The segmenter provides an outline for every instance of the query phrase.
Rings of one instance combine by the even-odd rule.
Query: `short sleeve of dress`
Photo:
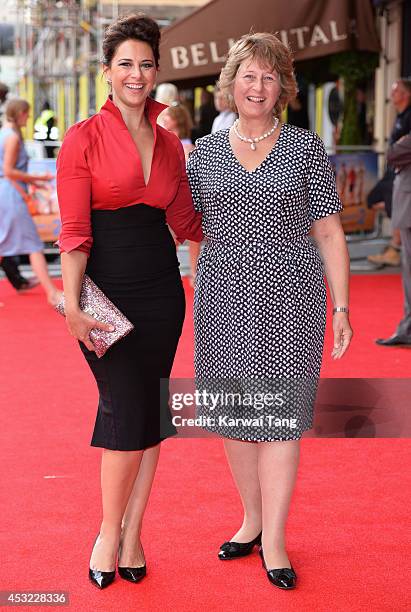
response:
[[[200,181],[200,161],[201,153],[199,149],[198,139],[195,144],[195,149],[190,152],[187,162],[187,174],[190,187],[195,210],[198,212],[203,212],[202,204],[201,200]]]
[[[341,211],[343,206],[336,190],[336,185],[335,176],[322,140],[318,135],[313,133],[312,152],[308,162],[308,190],[309,214],[311,222]]]

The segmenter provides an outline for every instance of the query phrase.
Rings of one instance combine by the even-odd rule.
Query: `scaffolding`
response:
[[[31,121],[27,128],[27,136],[31,137],[33,133],[33,121],[40,111],[42,104],[47,100],[56,113],[60,138],[64,133],[67,127],[76,121],[87,116],[90,109],[83,104],[79,114],[80,87],[84,95],[84,82],[88,81],[90,73],[97,62],[92,53],[92,49],[87,36],[80,35],[81,23],[90,21],[90,8],[85,4],[70,0],[53,2],[49,0],[17,0],[16,50],[19,79],[19,94],[27,99],[32,106]]]
[[[31,138],[33,134],[34,122],[39,113],[44,102],[47,100],[56,114],[59,137],[62,138],[67,128],[77,121],[85,119],[100,109],[107,95],[106,83],[101,74],[99,53],[102,35],[105,26],[118,16],[118,6],[116,2],[111,3],[109,12],[106,5],[103,12],[100,2],[92,0],[17,0],[17,16],[15,44],[19,77],[19,95],[28,100],[33,110],[27,128],[26,136]]]
[[[103,33],[106,26],[114,20],[123,11],[148,10],[147,2],[140,4],[131,0],[123,0],[124,4],[115,0],[15,0],[17,7],[15,31],[15,43],[18,71],[18,81],[19,95],[27,99],[33,109],[26,131],[26,137],[32,138],[35,119],[39,114],[43,103],[47,100],[56,114],[60,140],[69,126],[78,121],[85,119],[100,109],[107,96],[107,87],[100,70],[100,53]],[[152,0],[153,15],[162,27],[174,19],[170,0],[165,5]],[[204,0],[176,0],[176,17],[183,10],[187,13]]]

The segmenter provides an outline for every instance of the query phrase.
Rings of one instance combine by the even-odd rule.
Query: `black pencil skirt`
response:
[[[98,410],[91,445],[108,449],[128,451],[148,448],[175,434],[176,430],[172,424],[166,393],[160,393],[160,380],[169,378],[185,315],[185,299],[174,242],[166,224],[164,210],[140,204],[115,210],[92,211],[93,244],[85,272],[136,327],[133,331],[110,348],[100,359],[81,342],[80,347],[96,380],[99,392]]]

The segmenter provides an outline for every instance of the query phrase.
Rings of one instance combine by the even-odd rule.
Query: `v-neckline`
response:
[[[247,170],[237,157],[234,152],[230,142],[230,128],[227,129],[227,143],[231,154],[235,162],[241,167],[243,171],[250,175],[253,174],[262,167],[276,149],[277,146],[281,138],[283,131],[284,123],[281,123],[280,127],[280,131],[276,140],[264,159],[260,162],[261,163],[252,170]]]
[[[145,100],[145,107],[144,111],[153,131],[154,138],[153,147],[153,153],[147,182],[145,181],[143,166],[140,153],[129,131],[119,108],[114,103],[110,94],[100,111],[103,115],[107,114],[118,123],[122,131],[126,130],[136,154],[140,168],[143,182],[144,184],[144,189],[148,189],[153,173],[153,168],[156,160],[155,153],[156,145],[158,137],[158,131],[157,118],[160,113],[168,107],[149,97]]]
[[[146,182],[144,174],[144,170],[141,157],[140,152],[130,132],[126,126],[127,131],[132,144],[136,152],[139,162],[144,185],[146,190],[147,189],[151,179],[153,168],[155,156],[156,137],[156,133],[152,126],[153,132],[153,150],[152,155],[147,182]]]

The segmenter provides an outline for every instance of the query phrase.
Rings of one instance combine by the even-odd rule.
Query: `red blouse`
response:
[[[99,113],[71,127],[67,132],[57,159],[57,188],[62,227],[58,243],[61,253],[79,249],[89,255],[92,244],[91,209],[116,209],[141,203],[165,210],[167,222],[181,243],[186,239],[200,241],[203,236],[201,228],[201,213],[195,213],[186,172],[184,152],[179,139],[156,123],[157,117],[166,107],[150,98],[146,99],[146,113],[154,132],[154,150],[150,177],[146,186],[139,153],[118,108],[109,97]]]

